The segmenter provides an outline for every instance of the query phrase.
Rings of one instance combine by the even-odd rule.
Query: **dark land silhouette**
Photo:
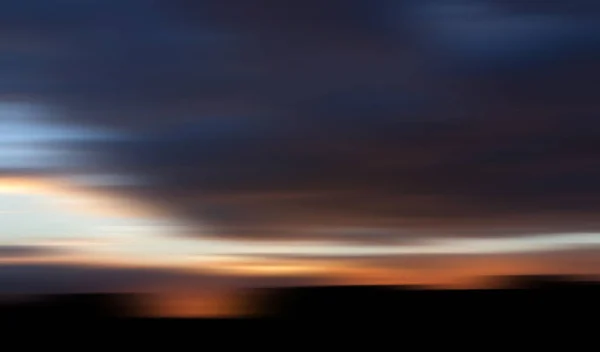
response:
[[[600,312],[600,283],[568,277],[554,276],[519,276],[513,277],[496,278],[500,288],[478,289],[432,289],[404,286],[333,286],[278,288],[261,290],[258,300],[252,303],[254,307],[252,316],[240,316],[240,318],[262,319],[343,320],[347,321],[371,319],[387,319],[431,326],[436,325],[442,327],[446,324],[453,324],[459,317],[484,322],[491,319],[526,322],[534,320],[571,317],[578,320],[597,317]],[[0,318],[51,319],[120,318],[145,318],[140,296],[131,294],[72,294],[40,296],[21,301],[0,299]]]
[[[71,320],[86,319],[109,318],[124,318],[137,316],[142,312],[140,304],[141,295],[129,294],[115,294],[88,293],[84,294],[59,294],[4,298],[0,303],[0,318],[33,319],[67,319]]]
[[[495,279],[502,286],[498,288],[480,289],[444,289],[436,290],[416,287],[378,286],[327,286],[278,289],[264,295],[261,310],[267,317],[279,319],[305,319],[312,320],[335,319],[349,321],[371,319],[375,321],[382,319],[399,320],[427,324],[453,324],[459,316],[481,322],[491,319],[534,320],[559,316],[563,317],[570,316],[580,319],[597,316],[600,311],[600,283],[559,276],[520,276]]]

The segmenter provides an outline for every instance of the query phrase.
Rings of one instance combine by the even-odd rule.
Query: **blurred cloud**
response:
[[[53,248],[44,246],[26,245],[0,245],[0,260],[4,259],[19,258],[34,258],[40,256],[46,256],[51,255],[62,254],[64,251],[58,248]]]
[[[188,231],[194,235],[232,239],[319,240],[359,243],[396,242],[420,237],[505,236],[599,231],[600,227],[599,142],[600,131],[597,81],[600,76],[600,31],[596,4],[578,0],[560,11],[557,2],[508,2],[339,0],[282,2],[263,0],[250,4],[242,0],[212,1],[67,1],[4,1],[0,7],[0,76],[0,95],[39,106],[44,123],[102,131],[102,138],[62,139],[61,148],[78,152],[63,169],[63,175],[82,173],[91,180],[101,174],[127,183],[96,182],[93,187],[145,202],[204,231]],[[10,174],[21,167],[1,164]]]
[[[195,292],[293,286],[343,284],[390,284],[394,285],[411,284],[441,286],[464,285],[482,285],[495,276],[541,274],[558,274],[598,278],[600,262],[597,249],[542,251],[536,254],[527,253],[470,255],[340,256],[252,256],[224,257],[219,261],[208,262],[193,269],[102,265],[73,261],[69,263],[51,262],[35,262],[3,263],[0,267],[0,294],[38,294],[86,292],[133,292],[166,294],[170,293]]]
[[[148,267],[129,267],[93,265],[82,263],[21,263],[0,265],[0,294],[31,294],[121,292],[159,293],[179,293],[187,291],[191,292],[212,289],[240,289],[258,287],[291,286],[323,283],[324,279],[307,276],[288,277],[284,276],[261,276],[227,275],[208,272]]]
[[[519,253],[449,254],[411,254],[343,255],[256,255],[242,256],[228,262],[229,266],[224,265],[225,272],[237,269],[239,273],[245,268],[249,269],[245,273],[252,273],[255,268],[267,273],[269,268],[280,269],[290,269],[305,268],[306,272],[328,278],[329,283],[406,285],[410,284],[439,286],[444,287],[458,285],[476,286],[490,284],[495,276],[557,274],[577,277],[581,276],[599,279],[600,261],[598,255],[598,247],[590,248],[549,250],[532,253],[523,252]],[[240,264],[237,268],[234,263]]]
[[[474,70],[479,74],[485,74],[486,70],[516,71],[522,69],[535,70],[545,63],[555,63],[590,50],[598,52],[600,41],[600,27],[597,23],[600,8],[591,0],[569,2],[559,1],[466,1],[462,0],[440,1],[416,1],[410,11],[414,16],[411,22],[419,28],[424,37],[424,44],[432,52],[467,70]]]

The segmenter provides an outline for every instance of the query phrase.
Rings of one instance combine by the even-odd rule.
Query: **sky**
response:
[[[593,0],[547,1],[462,0],[4,0],[0,5],[0,284],[0,292],[161,289],[279,286],[324,283],[409,283],[452,284],[483,276],[533,273],[600,275],[600,119],[600,6]]]

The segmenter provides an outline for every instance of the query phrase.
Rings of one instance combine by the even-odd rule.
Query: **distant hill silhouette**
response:
[[[93,318],[117,318],[132,317],[140,313],[138,305],[140,301],[138,295],[120,294],[62,294],[58,295],[47,295],[30,297],[26,300],[19,301],[9,300],[4,300],[0,301],[0,318],[29,318],[33,319],[44,318],[76,319]]]
[[[559,315],[564,317],[569,315],[581,320],[585,316],[592,318],[600,312],[600,283],[578,281],[568,277],[546,276],[517,276],[502,278],[506,288],[485,289],[433,290],[412,287],[374,286],[331,286],[276,289],[267,293],[261,303],[265,317],[291,319],[341,319],[345,320],[384,319],[399,320],[427,324],[452,324],[455,317],[463,317],[476,321],[485,321],[491,319],[537,319]]]
[[[590,289],[599,285],[600,283],[581,278],[578,278],[566,275],[519,275],[515,276],[497,277],[496,280],[504,284],[502,287],[512,289],[534,289],[545,290],[566,289],[570,290],[587,288]]]
[[[250,318],[285,319],[297,319],[313,321],[334,320],[373,322],[386,320],[405,323],[425,328],[454,326],[457,319],[465,319],[472,323],[498,321],[516,322],[530,324],[541,321],[572,321],[594,320],[600,313],[600,283],[584,281],[562,276],[515,276],[496,278],[503,288],[487,289],[437,290],[405,286],[332,286],[277,288],[264,290],[254,305],[253,311],[258,313]],[[20,301],[0,299],[0,318],[51,319],[72,319],[144,317],[139,295],[117,294],[74,294],[41,296],[28,300]]]

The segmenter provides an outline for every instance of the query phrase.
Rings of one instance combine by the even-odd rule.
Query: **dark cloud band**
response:
[[[153,203],[196,226],[199,234],[248,239],[317,239],[361,241],[390,241],[418,236],[504,235],[599,230],[598,214],[600,210],[598,94],[595,84],[600,75],[600,34],[594,4],[581,1],[559,12],[557,2],[536,2],[535,7],[495,0],[478,5],[468,2],[410,1],[302,1],[282,2],[208,1],[133,1],[77,2],[62,0],[49,9],[44,1],[2,3],[0,35],[9,39],[0,50],[0,94],[22,96],[52,109],[57,122],[112,129],[120,139],[69,142],[66,147],[90,153],[86,168],[139,179],[140,186],[126,186],[120,191]]]

